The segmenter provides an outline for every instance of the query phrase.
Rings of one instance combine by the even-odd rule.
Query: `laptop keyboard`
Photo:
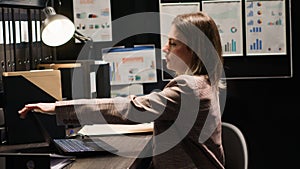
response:
[[[54,142],[60,146],[64,151],[69,152],[80,152],[93,151],[95,150],[91,147],[86,146],[83,141],[75,139],[54,139]]]

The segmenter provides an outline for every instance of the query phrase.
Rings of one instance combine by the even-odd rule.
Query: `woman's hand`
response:
[[[25,118],[27,114],[29,111],[40,112],[40,113],[54,115],[55,113],[55,103],[37,103],[33,104],[29,104],[25,105],[26,106],[17,112],[20,114],[20,118]]]

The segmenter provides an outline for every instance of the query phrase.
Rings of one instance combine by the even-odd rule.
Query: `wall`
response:
[[[296,45],[298,43],[296,37],[299,37],[299,25],[296,26],[296,18],[297,12],[295,7],[299,5],[299,1],[292,1],[292,22],[293,66],[293,71],[294,73],[292,78],[270,79],[236,80],[228,80],[227,101],[223,116],[223,120],[237,125],[245,135],[249,150],[249,169],[282,168],[295,168],[298,164],[297,149],[299,150],[297,135],[298,121],[298,105],[299,105],[296,93],[299,93],[299,86],[297,82],[299,79],[299,59],[298,61],[299,52]]]

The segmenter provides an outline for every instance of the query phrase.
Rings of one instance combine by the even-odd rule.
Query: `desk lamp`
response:
[[[84,36],[75,30],[75,27],[73,23],[70,19],[65,16],[56,13],[53,7],[47,7],[42,10],[45,14],[46,18],[43,23],[41,27],[41,32],[42,32],[41,36],[42,40],[46,45],[54,47],[62,45],[69,41],[73,36],[75,38],[82,42],[92,41],[92,39]]]
[[[71,20],[65,16],[56,13],[53,7],[47,7],[42,10],[45,14],[46,18],[43,22],[42,26],[41,27],[41,36],[42,40],[46,45],[54,47],[62,45],[69,41],[72,37],[77,38],[80,42],[84,42],[85,44],[82,49],[81,52],[90,59],[94,57],[91,57],[94,55],[93,42],[92,38],[84,36],[77,31],[75,30],[75,26]]]

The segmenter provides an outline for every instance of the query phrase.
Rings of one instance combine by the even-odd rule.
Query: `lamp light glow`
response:
[[[56,13],[53,7],[47,7],[42,11],[45,13],[46,17],[41,27],[41,32],[42,32],[41,36],[42,40],[46,45],[51,46],[59,46],[66,43],[67,42],[72,38],[75,32],[75,27],[73,23],[70,19],[65,16]]]

